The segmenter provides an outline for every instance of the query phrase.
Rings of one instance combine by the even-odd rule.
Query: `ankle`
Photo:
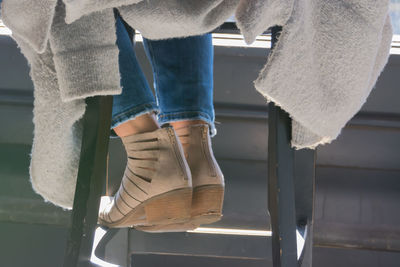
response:
[[[198,149],[198,146],[204,142],[204,134],[207,134],[209,128],[207,123],[201,120],[192,120],[188,121],[182,121],[170,123],[172,124],[182,146],[186,159],[187,159],[193,151],[193,149]],[[193,144],[195,147],[197,148],[193,148]],[[206,131],[205,133],[202,131]]]
[[[154,131],[160,128],[153,114],[145,114],[140,116],[139,116],[132,120],[130,120],[114,128],[115,133],[120,137],[124,137],[135,134],[150,132]]]
[[[205,121],[201,120],[183,120],[181,121],[177,121],[169,123],[173,126],[173,127],[175,131],[181,128],[187,127],[189,126],[203,124],[208,124]]]

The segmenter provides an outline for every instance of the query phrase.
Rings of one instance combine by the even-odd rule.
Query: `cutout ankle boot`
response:
[[[190,218],[192,195],[192,181],[190,171],[185,159],[182,148],[178,140],[172,127],[164,127],[152,132],[137,134],[121,138],[126,150],[128,158],[126,169],[122,179],[120,188],[111,201],[105,205],[103,204],[99,214],[99,223],[108,227],[134,227],[138,225],[159,225],[180,223],[188,221]]]
[[[224,195],[224,177],[220,168],[213,154],[209,132],[209,126],[205,124],[199,124],[181,128],[176,130],[178,136],[184,149],[186,159],[192,174],[193,194],[191,213],[191,222],[198,225],[205,224],[209,224],[218,221],[222,216],[222,211]]]
[[[191,211],[191,219],[185,222],[166,225],[145,225],[135,226],[136,229],[148,232],[176,232],[192,230],[203,224],[209,224],[218,221],[222,216],[222,211],[224,195],[224,177],[218,164],[215,159],[212,151],[211,142],[208,125],[200,124],[180,128],[176,130],[184,150],[186,159],[191,171],[192,176],[193,192]]]

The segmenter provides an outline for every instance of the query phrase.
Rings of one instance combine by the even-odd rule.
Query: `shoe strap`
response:
[[[182,127],[179,128],[175,130],[182,144],[182,145],[191,143],[190,142],[191,134],[194,129],[202,129],[206,128],[208,132],[208,125],[206,124],[193,124],[195,125],[190,125]]]
[[[142,133],[135,134],[123,137],[121,137],[121,139],[124,144],[126,143],[128,144],[129,143],[144,142],[153,141],[157,140],[160,135],[168,129],[165,128],[161,128],[156,130],[155,131]]]

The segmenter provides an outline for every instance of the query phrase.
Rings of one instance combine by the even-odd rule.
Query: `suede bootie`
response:
[[[220,168],[213,154],[209,132],[209,126],[205,124],[198,124],[185,127],[176,130],[184,150],[185,156],[192,175],[193,195],[191,211],[191,221],[198,224],[208,224],[220,220],[222,214],[222,210],[224,195],[224,177]]]
[[[177,135],[179,136],[192,177],[193,193],[190,219],[184,222],[168,225],[144,225],[135,227],[136,229],[151,232],[169,232],[190,230],[194,229],[202,224],[209,224],[218,221],[222,216],[222,211],[224,195],[224,177],[214,156],[212,150],[211,142],[208,125],[203,124],[199,124],[180,128],[176,130]]]
[[[160,225],[177,224],[188,221],[191,216],[192,190],[192,181],[190,171],[185,159],[182,147],[175,134],[173,128],[168,126],[151,132],[133,135],[121,138],[127,152],[128,160],[125,172],[118,191],[110,202],[102,205],[102,209],[99,214],[99,223],[108,227],[134,227],[142,225]]]

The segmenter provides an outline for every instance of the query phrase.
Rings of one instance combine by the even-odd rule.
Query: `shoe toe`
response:
[[[110,211],[113,205],[113,198],[108,196],[102,196],[101,198],[99,210],[99,220],[107,222],[110,220],[107,218]]]

